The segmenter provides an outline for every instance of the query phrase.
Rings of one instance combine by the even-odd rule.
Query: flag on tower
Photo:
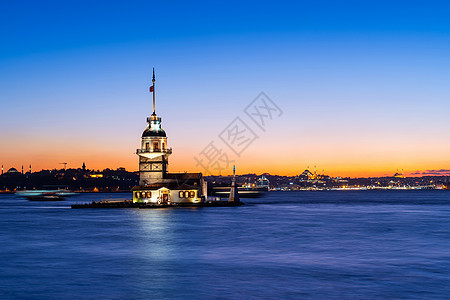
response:
[[[150,92],[154,92],[154,86],[150,86]]]

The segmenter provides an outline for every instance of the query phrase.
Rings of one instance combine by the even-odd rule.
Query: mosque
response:
[[[201,203],[205,198],[207,193],[206,188],[206,183],[203,179],[202,173],[168,173],[169,157],[172,153],[172,149],[168,147],[167,137],[166,133],[161,126],[161,117],[158,117],[155,111],[155,74],[153,68],[153,74],[152,85],[149,90],[153,95],[153,113],[147,119],[148,124],[142,135],[141,140],[140,147],[136,152],[139,158],[139,186],[132,188],[133,196],[133,203],[151,203],[164,205],[182,203]]]

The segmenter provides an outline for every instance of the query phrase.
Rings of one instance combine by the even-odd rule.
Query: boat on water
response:
[[[251,187],[238,187],[238,192],[240,197],[243,198],[258,198],[263,196],[267,190],[263,188]],[[214,187],[212,190],[212,195],[218,197],[225,198],[229,197],[230,192],[230,188],[228,187]]]
[[[29,191],[24,191],[16,192],[17,197],[18,196],[23,197],[31,201],[61,201],[65,200],[66,197],[75,195],[77,194],[67,190],[27,190]]]
[[[270,182],[263,174],[257,181],[257,183],[256,188],[261,191],[269,191],[270,187]]]
[[[258,198],[264,196],[265,193],[269,191],[270,182],[263,174],[256,182],[256,184],[245,184],[237,188],[241,198]],[[229,197],[230,191],[230,187],[213,187],[212,192],[213,196],[225,197]]]

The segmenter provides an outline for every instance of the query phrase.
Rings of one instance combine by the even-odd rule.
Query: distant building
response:
[[[136,150],[139,157],[139,186],[133,187],[133,202],[148,202],[158,204],[183,203],[197,203],[201,201],[202,197],[203,178],[201,173],[168,173],[168,161],[169,157],[172,153],[172,149],[168,147],[166,133],[161,126],[161,118],[156,115],[155,110],[155,75],[153,70],[153,84],[150,90],[153,94],[153,114],[147,119],[148,125],[141,136],[141,148]]]
[[[308,180],[309,179],[313,179],[315,178],[314,174],[309,171],[309,169],[307,169],[303,171],[300,175],[301,178],[304,179]]]
[[[396,172],[398,173],[395,173],[393,177],[398,178],[404,178],[403,173]]]
[[[89,174],[89,177],[92,178],[103,178],[104,175],[100,173],[95,173],[93,174]]]
[[[11,168],[5,173],[12,174],[16,174],[21,173],[15,168]]]

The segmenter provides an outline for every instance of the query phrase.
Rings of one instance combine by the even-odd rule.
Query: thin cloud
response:
[[[442,169],[438,170],[427,170],[424,172],[422,172],[422,175],[450,175],[450,170],[448,169]]]

